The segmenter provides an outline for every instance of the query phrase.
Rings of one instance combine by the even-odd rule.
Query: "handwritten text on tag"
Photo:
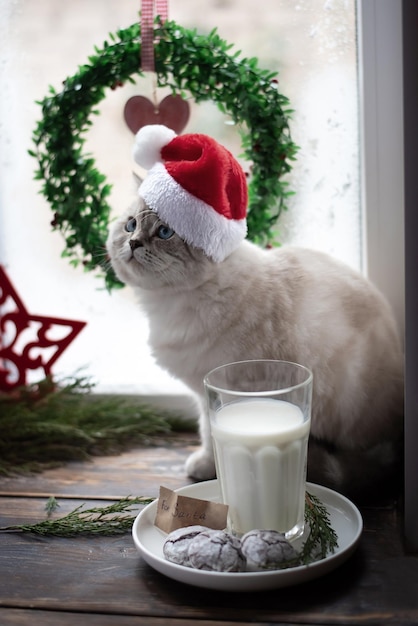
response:
[[[228,506],[224,504],[183,496],[165,487],[161,486],[159,496],[157,511],[155,521],[155,525],[166,533],[169,533],[178,528],[194,525],[201,525],[210,528],[220,530],[225,529],[226,525]]]

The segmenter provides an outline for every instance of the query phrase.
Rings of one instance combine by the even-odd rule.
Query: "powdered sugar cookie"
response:
[[[188,552],[190,542],[201,532],[207,530],[205,526],[198,525],[191,526],[180,528],[173,531],[167,536],[163,546],[163,553],[166,559],[174,563],[190,567]]]
[[[241,542],[235,537],[223,531],[206,529],[205,531],[196,535],[189,545],[188,555],[191,566],[197,569],[224,572],[237,572],[244,571],[246,566],[246,560],[241,549]]]
[[[293,546],[286,540],[285,535],[277,531],[271,530],[251,530],[244,535],[241,539],[241,543],[242,551],[246,558],[249,565],[262,569],[277,569],[284,566],[286,562],[296,558],[297,554]]]

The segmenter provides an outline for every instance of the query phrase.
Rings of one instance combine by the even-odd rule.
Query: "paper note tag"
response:
[[[176,529],[193,525],[201,525],[213,529],[222,530],[226,527],[228,507],[227,505],[199,499],[183,496],[165,487],[160,486],[160,490],[156,516],[154,524],[166,533],[169,533]]]

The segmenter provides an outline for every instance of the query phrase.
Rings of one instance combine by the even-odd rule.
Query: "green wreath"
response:
[[[208,35],[200,35],[194,30],[188,30],[171,21],[162,23],[156,22],[155,69],[158,87],[169,86],[173,93],[190,93],[196,102],[212,100],[239,125],[244,156],[253,163],[249,186],[248,235],[251,240],[265,245],[273,239],[272,229],[280,214],[290,193],[282,177],[289,171],[297,149],[290,136],[288,121],[288,99],[279,93],[276,73],[260,69],[255,58],[239,59],[240,52],[229,54],[231,47],[214,30]],[[36,149],[29,152],[40,164],[34,177],[44,181],[41,192],[48,201],[54,213],[52,228],[60,230],[65,239],[64,255],[74,265],[83,264],[86,270],[102,270],[108,290],[121,284],[104,260],[110,208],[106,200],[112,190],[104,175],[95,168],[95,162],[91,155],[83,154],[84,134],[92,124],[90,116],[98,113],[94,108],[105,96],[105,88],[113,89],[127,81],[134,83],[132,75],[144,76],[139,67],[140,51],[140,25],[135,24],[110,36],[111,42],[105,41],[101,50],[95,47],[95,55],[89,57],[88,63],[79,67],[77,73],[65,80],[63,90],[58,93],[50,86],[50,95],[41,101],[43,117],[34,130],[33,139]]]

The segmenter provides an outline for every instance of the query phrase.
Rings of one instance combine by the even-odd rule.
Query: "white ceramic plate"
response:
[[[308,483],[307,490],[318,497],[326,507],[329,514],[330,522],[338,537],[338,547],[334,552],[323,559],[308,565],[281,570],[237,573],[204,571],[181,566],[168,561],[163,557],[163,544],[167,535],[154,525],[157,506],[157,500],[145,507],[135,519],[132,530],[134,543],[144,560],[157,571],[175,580],[195,586],[226,591],[258,591],[294,585],[322,576],[343,563],[352,553],[358,544],[363,526],[361,514],[353,503],[343,496],[325,487]],[[220,495],[217,481],[213,480],[186,486],[176,491],[181,494],[190,497],[220,502]]]

